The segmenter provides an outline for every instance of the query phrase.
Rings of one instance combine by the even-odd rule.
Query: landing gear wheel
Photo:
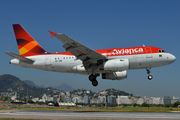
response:
[[[151,75],[149,75],[148,78],[150,80],[154,77]]]
[[[97,86],[98,85],[98,81],[96,79],[97,76],[99,76],[99,74],[94,74],[96,75],[92,74],[89,76],[89,79],[92,83],[93,86]]]
[[[148,75],[148,79],[150,80],[154,77],[151,75],[150,74],[150,69],[152,68],[149,67],[147,68],[146,69]]]
[[[96,80],[92,81],[92,85],[95,86],[99,85],[98,84],[98,82],[99,81]]]
[[[95,80],[96,80],[96,76],[92,74],[89,76],[89,79],[91,82]]]

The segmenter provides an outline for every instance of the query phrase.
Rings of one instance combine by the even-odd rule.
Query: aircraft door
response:
[[[47,55],[46,54],[46,59],[45,64],[46,66],[50,66],[51,64],[51,56]]]
[[[152,52],[150,47],[147,47],[145,48],[146,52],[146,58],[152,58]]]

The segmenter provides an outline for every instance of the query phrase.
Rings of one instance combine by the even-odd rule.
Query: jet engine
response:
[[[114,60],[110,60],[106,61],[99,65],[99,69],[102,70],[115,71],[113,72],[118,71],[128,70],[129,68],[129,60],[127,59],[112,59]]]
[[[102,73],[102,79],[106,79],[117,80],[121,80],[127,78],[127,71],[125,70],[126,71],[116,72],[106,73]]]

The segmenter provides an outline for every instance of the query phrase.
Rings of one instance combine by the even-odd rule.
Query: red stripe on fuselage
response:
[[[137,47],[121,48],[107,49],[95,50],[95,51],[107,56],[107,57],[114,56],[123,56],[131,55],[146,54],[159,53],[158,51],[163,49],[156,47],[151,47],[147,46],[145,47],[141,46],[143,47]],[[64,52],[62,53],[50,53],[47,55],[70,55],[75,56],[69,52]]]

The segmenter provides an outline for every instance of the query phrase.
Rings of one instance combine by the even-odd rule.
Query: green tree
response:
[[[59,103],[57,102],[55,103],[54,104],[55,107],[59,107]]]
[[[180,106],[180,102],[177,102],[172,105],[174,107],[178,107],[179,104]]]
[[[28,100],[28,103],[33,104],[34,102],[32,100]]]
[[[143,107],[150,107],[150,105],[145,102],[142,104],[140,105]]]
[[[172,107],[172,104],[165,104],[165,107]]]

